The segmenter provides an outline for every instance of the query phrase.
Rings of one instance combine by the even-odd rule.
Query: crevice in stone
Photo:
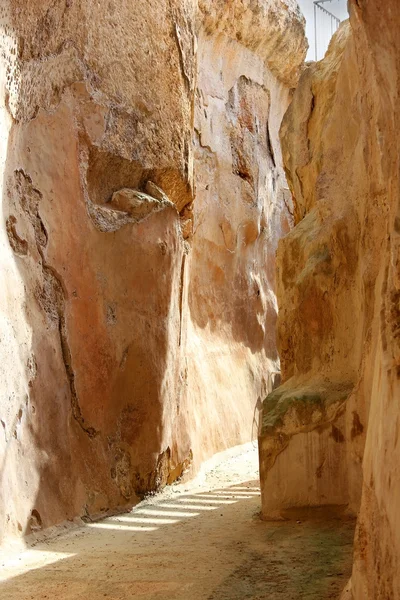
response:
[[[287,190],[290,194],[290,190],[287,188],[283,188],[282,191],[282,196],[283,202],[287,211],[293,220],[294,220],[294,213],[290,206],[289,207],[288,200],[287,202],[285,191]]]
[[[66,291],[60,276],[53,267],[48,264],[45,257],[44,250],[48,243],[48,233],[39,212],[39,203],[42,198],[41,192],[33,187],[31,177],[22,170],[18,170],[15,175],[21,206],[32,225],[35,239],[36,247],[40,257],[44,284],[36,293],[37,299],[50,320],[58,327],[62,356],[70,390],[72,415],[89,438],[94,438],[99,432],[93,427],[86,425],[81,409],[75,383],[75,375],[72,365],[71,353],[68,340],[65,316],[65,307]]]
[[[182,340],[182,332],[183,310],[183,304],[184,284],[185,270],[186,256],[185,252],[182,257],[182,258],[179,287],[179,322],[180,320],[179,329],[179,346],[181,346]]]
[[[191,81],[189,75],[187,74],[184,62],[184,57],[185,59],[184,52],[182,46],[179,27],[176,22],[173,28],[174,35],[178,49],[179,58],[179,62],[183,79],[188,90],[189,93],[191,89]]]
[[[276,164],[274,152],[272,144],[271,137],[269,129],[269,125],[267,122],[266,132],[266,136],[267,146],[272,163],[274,168],[276,168]]]
[[[213,155],[215,155],[214,151],[212,149],[209,145],[203,143],[202,140],[201,135],[201,131],[196,128],[194,128],[194,132],[195,140],[196,138],[198,144],[202,149],[206,150],[208,154]]]

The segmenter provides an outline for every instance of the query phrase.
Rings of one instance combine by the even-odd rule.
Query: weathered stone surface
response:
[[[379,258],[364,262],[357,253],[361,242],[360,220],[356,205],[348,197],[367,195],[367,179],[362,150],[363,140],[360,135],[361,108],[357,98],[357,68],[349,25],[345,23],[336,35],[324,60],[310,65],[303,74],[291,105],[283,120],[281,134],[284,162],[294,202],[295,228],[280,242],[277,257],[277,290],[279,303],[278,338],[283,384],[268,397],[264,404],[260,442],[260,467],[263,484],[263,513],[265,518],[276,518],[289,508],[337,504],[347,507],[348,512],[355,514],[359,504],[361,480],[361,461],[365,437],[366,407],[362,392],[358,387],[359,369],[367,348],[362,346],[369,324],[359,303],[373,285]],[[372,239],[371,258],[380,246],[382,240]],[[338,123],[347,119],[350,124],[338,134]],[[354,88],[346,84],[354,79]]]
[[[374,210],[366,228],[366,237],[376,237],[381,220],[376,220],[375,213],[384,214],[384,224],[380,233],[383,241],[376,287],[374,320],[377,333],[373,339],[375,350],[370,366],[371,372],[370,386],[371,402],[363,466],[362,500],[355,542],[355,560],[353,574],[353,596],[355,600],[368,599],[400,598],[400,479],[399,475],[400,453],[399,437],[400,433],[400,343],[399,338],[400,316],[400,241],[399,217],[400,213],[400,41],[398,33],[400,24],[400,4],[393,0],[382,5],[376,3],[352,2],[352,21],[358,46],[370,58],[364,62],[360,57],[360,68],[366,92],[366,140],[372,139],[366,146],[370,185],[374,200]]]
[[[345,24],[336,35],[324,60],[310,65],[303,74],[281,129],[284,162],[294,202],[295,227],[278,245],[278,344],[281,355],[283,385],[265,399],[260,451],[264,517],[285,516],[291,507],[337,504],[354,513],[359,511],[352,582],[342,596],[359,600],[394,599],[400,597],[400,557],[399,400],[400,395],[399,368],[399,145],[400,5],[394,0],[383,3],[352,0],[350,24]],[[334,395],[339,388],[344,394]]]
[[[79,515],[103,513],[134,503],[139,496],[198,468],[202,460],[217,451],[255,437],[257,400],[268,391],[272,374],[278,369],[275,342],[274,254],[278,239],[290,221],[278,137],[279,125],[305,54],[303,23],[293,3],[263,1],[247,7],[242,39],[231,27],[214,28],[221,7],[187,0],[122,2],[34,1],[6,0],[0,9],[3,28],[0,85],[2,220],[1,234],[0,451],[0,529],[7,535],[27,533]],[[239,15],[242,2],[230,2],[231,9]],[[278,43],[279,59],[273,56]]]
[[[233,0],[199,0],[199,7],[204,19],[204,28],[207,35],[211,34],[217,37],[223,35],[236,41],[266,61],[269,68],[278,79],[291,87],[296,86],[305,55],[305,46],[303,34],[304,21],[296,0],[244,0],[240,2]]]

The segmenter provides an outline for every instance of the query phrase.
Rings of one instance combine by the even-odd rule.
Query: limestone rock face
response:
[[[282,362],[282,385],[265,399],[260,440],[260,465],[264,518],[294,514],[291,508],[337,505],[346,513],[359,514],[355,545],[355,559],[352,582],[343,595],[358,600],[400,597],[400,529],[398,464],[400,460],[399,305],[399,145],[400,5],[394,0],[382,3],[352,0],[350,24],[344,24],[334,38],[324,60],[305,69],[281,129],[284,162],[294,203],[295,228],[280,242],[277,256],[278,344]]]
[[[370,409],[363,465],[362,499],[355,541],[355,558],[352,589],[354,600],[400,597],[400,514],[399,510],[400,490],[399,466],[400,462],[400,337],[400,194],[400,42],[398,34],[400,23],[400,5],[393,0],[382,6],[372,3],[353,3],[352,17],[359,47],[369,54],[369,61],[361,62],[362,74],[371,117],[366,128],[372,139],[367,148],[371,190],[375,197],[376,213],[384,212],[385,220],[382,233],[383,241],[375,299],[376,306],[375,319],[377,332],[375,352],[371,366]],[[370,220],[368,232],[375,236],[380,223]]]
[[[287,231],[291,218],[277,132],[305,55],[304,23],[293,2],[212,3],[183,0],[103,2],[68,0],[5,0],[0,8],[1,40],[0,96],[2,224],[0,234],[0,338],[0,514],[2,535],[26,534],[76,516],[95,515],[134,503],[142,495],[195,470],[212,453],[256,436],[256,401],[267,393],[272,375],[278,368],[275,340],[274,256],[278,238]],[[232,28],[231,15],[239,17],[244,9],[246,19]]]
[[[362,109],[358,96],[358,72],[349,24],[345,23],[335,36],[324,60],[310,65],[303,74],[281,128],[283,155],[289,184],[293,194],[295,227],[279,244],[277,259],[277,290],[279,302],[278,341],[282,371],[282,385],[269,395],[264,403],[260,449],[261,473],[264,481],[263,512],[265,517],[282,517],[286,508],[339,504],[354,514],[358,509],[361,483],[361,462],[365,439],[367,403],[359,379],[361,365],[367,355],[371,324],[370,301],[376,279],[383,239],[372,237],[365,245],[360,223],[369,184],[363,152],[365,139],[360,132]],[[358,248],[364,244],[366,256],[360,257]],[[384,214],[375,215],[383,225]],[[356,198],[363,199],[358,207]]]
[[[207,35],[224,36],[238,42],[243,46],[266,61],[269,69],[280,80],[292,87],[296,86],[304,58],[303,18],[296,0],[244,0],[240,2],[236,0],[199,0],[199,8],[204,20],[204,30]]]

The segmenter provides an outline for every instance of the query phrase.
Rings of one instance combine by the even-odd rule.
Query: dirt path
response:
[[[137,506],[131,513],[114,517],[67,532],[22,553],[0,557],[0,597],[4,600],[129,600],[137,598],[141,600],[320,600],[337,599],[350,574],[353,532],[353,523],[340,521],[264,523],[258,519],[259,495],[256,448],[246,445],[229,457],[224,456],[209,463],[202,475],[193,484],[176,486]]]

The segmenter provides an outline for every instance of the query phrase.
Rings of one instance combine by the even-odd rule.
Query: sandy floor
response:
[[[210,461],[198,479],[189,485],[175,486],[137,506],[132,512],[66,532],[19,554],[0,556],[0,596],[1,600],[105,600],[152,599],[173,600],[320,600],[337,599],[350,574],[354,523],[334,520],[272,523],[261,522],[258,517],[260,503],[257,464],[257,449],[248,445]]]

